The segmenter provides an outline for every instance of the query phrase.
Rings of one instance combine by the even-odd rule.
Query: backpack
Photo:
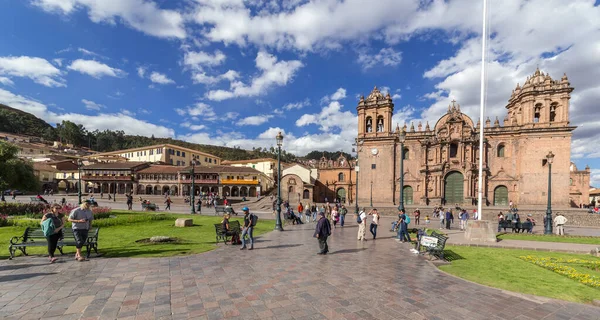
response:
[[[251,226],[254,227],[256,226],[258,220],[258,216],[253,214],[252,214],[250,218],[251,218]]]
[[[49,219],[44,220],[41,225],[44,236],[48,237],[54,234],[55,230],[55,226],[53,221],[52,218],[47,218]]]
[[[405,215],[405,222],[407,225],[410,224],[410,220],[411,221],[409,216],[407,215]]]
[[[361,214],[357,215],[357,223],[360,224],[362,223],[362,219],[361,219],[360,215]]]

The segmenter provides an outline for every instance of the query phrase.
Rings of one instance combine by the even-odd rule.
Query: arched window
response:
[[[533,121],[534,123],[538,123],[540,121],[541,111],[542,104],[540,103],[539,103],[535,105],[534,112],[534,117]]]
[[[497,149],[497,157],[501,157],[499,158],[505,157],[505,146],[504,144],[500,144]]]
[[[366,120],[366,132],[368,133],[372,132],[372,119],[371,117],[367,117]]]
[[[408,148],[404,148],[403,153],[403,158],[404,160],[408,160],[409,158],[409,150]]]
[[[456,143],[451,143],[450,146],[450,158],[456,158],[458,153],[458,144]]]
[[[377,119],[377,132],[383,132],[384,130],[384,125],[383,118],[382,116],[378,116]]]
[[[557,103],[552,103],[550,107],[549,122],[554,122],[556,118]]]
[[[339,182],[343,182],[345,177],[344,178],[344,174],[343,173],[339,173],[338,176],[338,180]]]

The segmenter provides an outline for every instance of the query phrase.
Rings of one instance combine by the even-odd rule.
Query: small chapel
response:
[[[589,196],[590,170],[588,166],[581,171],[571,163],[571,142],[573,131],[577,128],[569,122],[570,93],[574,90],[565,74],[561,79],[555,79],[537,69],[522,85],[517,84],[508,100],[504,120],[487,118],[484,124],[474,122],[471,117],[461,111],[460,104],[456,101],[450,102],[446,113],[433,125],[420,123],[393,127],[392,119],[395,106],[389,93],[385,96],[376,88],[366,97],[361,97],[357,107],[358,119],[358,203],[371,202],[382,205],[398,205],[400,196],[400,173],[404,177],[402,192],[405,205],[476,205],[478,197],[479,145],[479,131],[484,130],[483,189],[483,206],[506,206],[510,202],[527,205],[545,205],[547,201],[548,179],[548,164],[545,156],[551,152],[554,156],[552,166],[552,204],[560,207],[577,206],[587,204]],[[405,133],[405,140],[401,145],[399,138],[400,131]],[[400,160],[402,156],[404,172],[400,172]]]

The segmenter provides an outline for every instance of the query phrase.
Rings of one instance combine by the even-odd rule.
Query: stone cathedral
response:
[[[361,96],[357,109],[358,117],[359,203],[365,204],[372,200],[377,205],[395,205],[399,204],[400,180],[400,155],[404,157],[404,182],[403,193],[405,205],[476,205],[478,196],[479,135],[482,125],[461,112],[459,104],[455,101],[450,102],[447,112],[432,126],[428,123],[394,128],[392,122],[394,105],[389,93],[385,96],[376,88],[365,98]],[[569,107],[570,93],[574,90],[565,74],[559,81],[538,70],[521,85],[517,84],[506,105],[506,115],[502,122],[497,117],[493,122],[489,118],[484,122],[483,196],[484,206],[505,206],[511,201],[519,205],[547,205],[548,172],[547,155],[550,151],[555,155],[552,167],[552,205],[561,207],[576,206],[588,203],[590,168],[579,171],[570,160],[572,132],[577,128],[569,123]],[[406,132],[403,150],[400,145],[398,135],[402,129]]]

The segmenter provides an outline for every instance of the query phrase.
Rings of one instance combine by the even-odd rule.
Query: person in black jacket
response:
[[[317,223],[314,235],[318,240],[320,249],[319,255],[324,255],[329,252],[327,243],[327,239],[331,234],[331,226],[329,220],[325,218],[323,211],[319,215],[319,219]]]

